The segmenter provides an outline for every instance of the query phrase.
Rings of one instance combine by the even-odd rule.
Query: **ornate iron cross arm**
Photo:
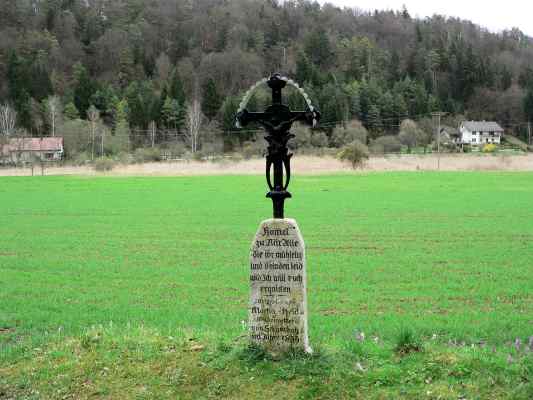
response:
[[[288,151],[287,142],[295,136],[289,133],[294,122],[301,121],[311,124],[319,118],[320,114],[315,110],[301,111],[291,111],[286,105],[282,104],[282,90],[288,83],[278,74],[273,74],[267,82],[272,91],[272,104],[263,112],[250,112],[243,110],[236,115],[242,127],[252,122],[256,122],[263,126],[267,132],[268,152],[266,158],[266,179],[270,190],[267,197],[272,199],[274,218],[284,218],[284,200],[293,196],[287,190],[291,178],[290,160],[292,156]],[[273,169],[273,181],[271,174]]]

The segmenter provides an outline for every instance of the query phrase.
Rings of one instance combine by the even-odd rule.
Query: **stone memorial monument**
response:
[[[284,201],[292,196],[287,190],[291,178],[290,162],[292,155],[288,151],[287,142],[295,136],[289,133],[294,121],[303,121],[315,126],[320,115],[311,104],[309,97],[296,83],[275,73],[270,78],[260,81],[249,90],[239,108],[237,115],[237,127],[245,126],[254,121],[263,126],[267,132],[268,152],[266,159],[266,179],[270,190],[267,195],[273,202],[273,219],[266,220],[261,223],[252,244],[250,255],[250,278],[251,292],[249,310],[249,326],[251,342],[260,346],[273,355],[278,355],[291,350],[312,351],[308,339],[307,292],[305,245],[296,220],[284,218]],[[249,112],[244,108],[254,91],[260,84],[267,84],[272,91],[272,104],[263,112]],[[306,100],[308,110],[304,111],[292,111],[282,103],[282,90],[288,84],[296,88]]]

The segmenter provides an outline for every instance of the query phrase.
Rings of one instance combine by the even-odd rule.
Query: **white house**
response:
[[[504,133],[504,130],[498,123],[490,121],[463,121],[459,128],[460,135],[457,139],[457,144],[469,144],[478,146],[491,143],[494,144],[501,144],[501,139]]]

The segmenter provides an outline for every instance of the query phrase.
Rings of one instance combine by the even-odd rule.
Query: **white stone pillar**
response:
[[[261,223],[251,247],[250,258],[250,279],[251,291],[249,315],[249,326],[251,342],[260,346],[270,353],[276,355],[281,354],[289,350],[299,350],[311,353],[308,337],[307,295],[305,247],[303,239],[296,221],[292,219],[269,219]]]

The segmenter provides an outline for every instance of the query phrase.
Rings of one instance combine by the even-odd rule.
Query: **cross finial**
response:
[[[320,117],[320,113],[312,107],[306,111],[292,111],[282,103],[282,91],[286,86],[289,79],[282,77],[279,73],[275,73],[266,82],[272,91],[272,104],[263,112],[249,112],[245,109],[238,113],[236,117],[242,127],[251,122],[257,122],[265,128],[268,134],[265,138],[269,144],[266,159],[266,177],[270,192],[266,195],[273,200],[273,210],[274,218],[284,218],[284,200],[293,196],[287,190],[291,178],[290,163],[291,155],[288,151],[287,142],[295,136],[290,134],[290,129],[294,121],[301,120],[313,125]],[[273,170],[273,183],[271,176],[271,170]]]

